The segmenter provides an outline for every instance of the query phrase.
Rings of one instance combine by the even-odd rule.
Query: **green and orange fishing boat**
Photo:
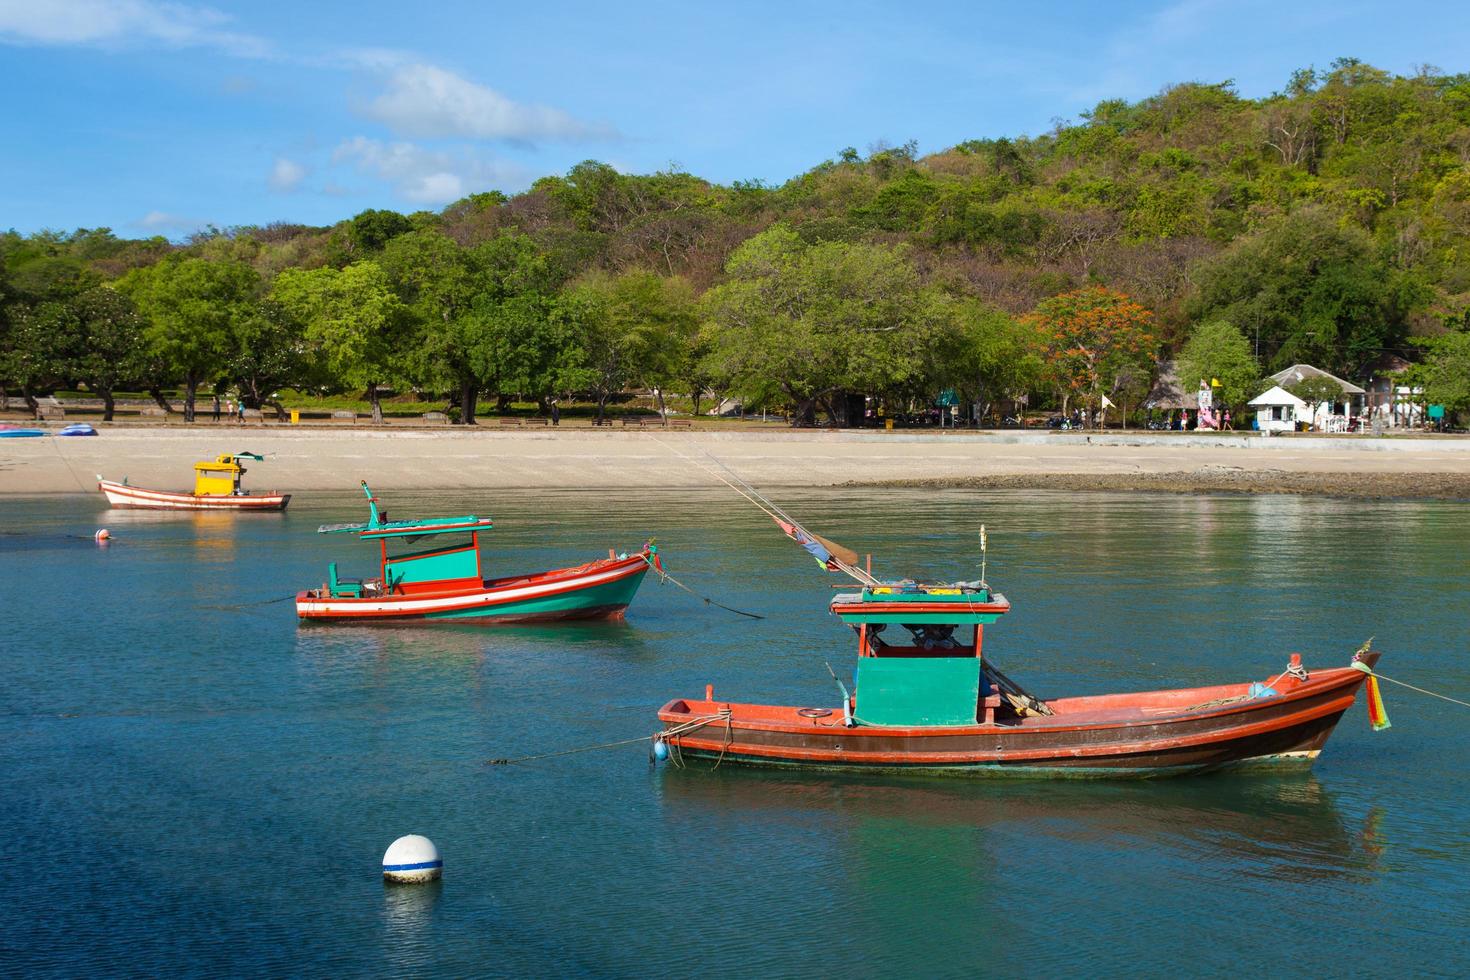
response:
[[[493,528],[493,520],[472,515],[389,522],[365,481],[361,486],[370,506],[367,523],[323,525],[318,533],[349,533],[379,545],[379,575],[364,579],[339,579],[336,562],[328,565],[328,582],[296,595],[296,611],[302,621],[348,623],[391,623],[441,621],[464,623],[530,623],[567,620],[622,619],[649,568],[662,569],[656,546],[649,543],[634,554],[610,554],[581,565],[530,574],[490,579],[482,577],[479,532]]]
[[[835,706],[788,706],[746,703],[718,698],[710,684],[702,697],[669,700],[657,713],[663,727],[654,737],[655,756],[680,762],[699,757],[719,763],[862,771],[896,771],[962,775],[1167,776],[1239,766],[1311,764],[1363,685],[1368,684],[1370,718],[1375,728],[1388,727],[1372,670],[1380,655],[1363,645],[1348,666],[1308,671],[1297,654],[1277,676],[1209,687],[1049,699],[1036,698],[996,669],[983,649],[984,629],[1010,611],[1011,603],[981,580],[940,584],[879,580],[858,564],[856,554],[810,532],[747,485],[741,486],[827,569],[849,573],[862,589],[832,598],[829,611],[856,632],[858,660],[853,694],[838,680],[842,700]]]

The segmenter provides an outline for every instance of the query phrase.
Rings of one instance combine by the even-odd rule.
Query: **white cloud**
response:
[[[272,190],[282,193],[288,193],[295,190],[308,173],[307,168],[301,164],[284,157],[277,157],[266,183]]]
[[[161,211],[153,210],[134,223],[138,226],[151,231],[194,231],[203,227],[209,222],[185,216]]]
[[[524,175],[518,167],[473,156],[430,150],[409,142],[386,143],[359,135],[339,145],[333,152],[332,160],[334,164],[351,163],[360,171],[391,183],[400,196],[414,203],[432,205],[448,203],[474,191],[524,180]]]
[[[377,52],[377,66],[389,69],[386,90],[363,109],[364,114],[402,135],[424,138],[454,136],[487,139],[524,140],[575,140],[614,137],[614,131],[605,125],[585,123],[556,108],[520,104],[502,94],[428,63],[390,64],[385,52]]]
[[[210,8],[147,0],[0,0],[0,40],[16,43],[101,46],[151,42],[177,47],[210,47],[243,57],[260,58],[269,56],[272,46],[263,38],[229,30],[230,17]]]

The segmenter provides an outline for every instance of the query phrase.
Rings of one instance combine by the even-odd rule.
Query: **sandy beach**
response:
[[[362,478],[378,489],[626,489],[712,486],[716,480],[694,461],[717,457],[759,486],[899,485],[1194,492],[1315,493],[1361,496],[1470,498],[1470,440],[1427,437],[1263,437],[1164,433],[935,433],[827,431],[641,431],[574,429],[520,431],[253,427],[105,427],[97,438],[0,439],[0,495],[94,492],[98,474],[152,488],[186,490],[192,482],[191,464],[224,451],[248,450],[268,456],[246,477],[249,489],[294,492],[353,490]]]

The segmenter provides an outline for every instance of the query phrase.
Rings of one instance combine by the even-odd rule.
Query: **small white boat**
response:
[[[250,453],[220,454],[214,461],[195,463],[195,488],[193,493],[150,489],[130,485],[126,482],[108,481],[98,475],[98,486],[112,507],[122,508],[254,511],[280,511],[286,509],[291,494],[252,494],[241,489],[241,478],[247,470],[239,464],[244,459],[259,461],[264,457]]]

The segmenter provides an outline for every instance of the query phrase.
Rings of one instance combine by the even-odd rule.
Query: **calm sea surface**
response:
[[[93,498],[3,500],[0,538],[0,972],[66,974],[696,976],[1071,974],[1470,974],[1470,710],[1383,685],[1393,729],[1371,734],[1360,698],[1310,773],[1220,775],[1136,784],[785,775],[738,769],[650,769],[646,743],[505,768],[486,761],[650,734],[659,704],[714,684],[718,697],[835,705],[824,661],[850,676],[852,636],[823,610],[836,582],[735,496],[709,493],[391,495],[394,517],[493,513],[486,567],[500,574],[569,564],[657,536],[670,571],[700,592],[767,618],[743,620],[648,579],[624,623],[531,627],[299,628],[285,594],[320,582],[331,559],[347,574],[369,571],[372,548],[314,528],[364,514],[360,496],[298,495],[285,515],[189,516],[107,511]],[[990,528],[990,580],[1011,598],[1015,612],[987,631],[987,651],[1004,671],[1046,696],[1272,677],[1299,650],[1309,666],[1340,665],[1372,635],[1386,674],[1470,700],[1470,505],[1441,503],[985,492],[781,492],[794,514],[897,574],[977,575],[979,523]],[[378,866],[387,844],[406,832],[432,836],[447,861],[440,886],[385,889]],[[116,541],[101,549],[89,537],[105,525]]]

